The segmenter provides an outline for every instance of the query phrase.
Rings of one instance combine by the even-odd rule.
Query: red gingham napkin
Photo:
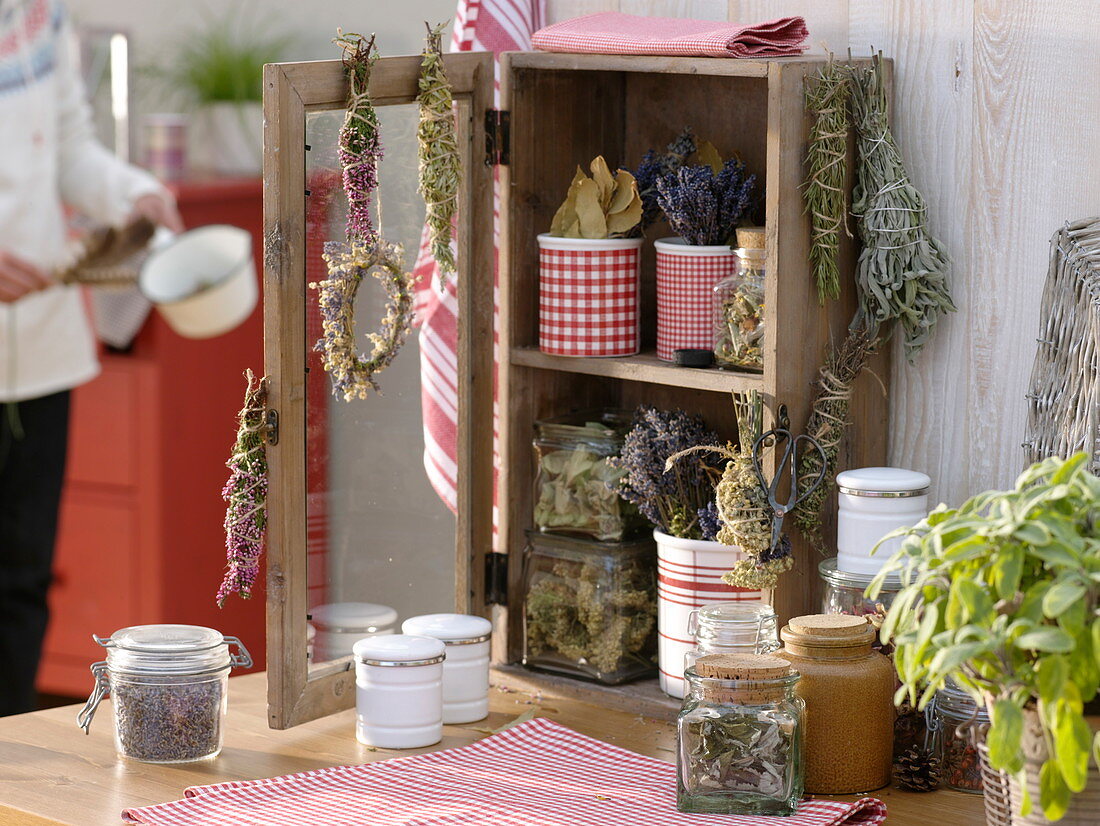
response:
[[[532,45],[535,49],[554,52],[753,58],[779,57],[801,54],[809,34],[803,17],[786,17],[755,25],[677,18],[644,17],[614,12],[603,12],[563,21],[543,28],[532,35]]]
[[[787,818],[681,814],[675,811],[676,766],[577,733],[541,717],[464,747],[361,765],[329,768],[276,778],[188,788],[184,800],[122,812],[123,821],[158,826],[305,826],[453,826],[460,823],[481,826],[607,826],[612,823],[642,826],[878,826],[886,821],[886,805],[871,797],[851,803],[816,800],[803,802],[796,815]]]

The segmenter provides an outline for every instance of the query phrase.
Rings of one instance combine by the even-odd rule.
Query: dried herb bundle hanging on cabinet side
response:
[[[877,335],[876,326],[896,321],[901,327],[907,361],[912,362],[934,331],[940,313],[955,310],[946,281],[950,263],[943,245],[929,233],[925,199],[912,183],[891,132],[881,57],[877,55],[869,66],[851,67],[852,103],[859,158],[852,205],[863,246],[857,265],[856,277],[864,323]],[[883,338],[893,330],[882,330]]]
[[[457,139],[454,109],[453,89],[445,74],[441,44],[443,24],[430,28],[423,56],[418,86],[419,121],[417,130],[419,165],[418,190],[426,205],[426,219],[431,253],[438,265],[441,287],[456,270],[455,256],[451,244],[462,171]]]
[[[838,259],[840,230],[850,235],[846,224],[847,208],[846,185],[847,170],[847,139],[850,122],[848,113],[849,73],[846,67],[831,60],[815,80],[808,85],[805,98],[806,109],[813,117],[807,159],[808,176],[803,188],[804,201],[811,218],[811,237],[810,260],[816,280],[820,303],[840,297]]]
[[[378,57],[373,35],[368,42],[362,35],[351,33],[345,34],[339,31],[334,41],[343,51],[343,59],[349,83],[349,92],[345,119],[339,134],[338,156],[343,172],[344,187],[348,202],[347,239],[349,243],[372,243],[377,237],[370,212],[372,197],[378,185],[378,164],[383,154],[380,138],[378,117],[370,98],[368,89],[371,70]]]

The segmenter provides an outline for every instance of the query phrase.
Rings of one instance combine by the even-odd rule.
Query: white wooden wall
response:
[[[547,0],[550,21],[602,10],[752,22],[798,13],[807,19],[813,50],[868,55],[873,46],[897,61],[895,132],[915,182],[928,199],[932,227],[954,257],[953,293],[960,311],[942,321],[935,341],[911,368],[900,358],[893,367],[890,463],[926,471],[934,480],[933,496],[953,504],[980,490],[1010,485],[1021,467],[1028,380],[1035,351],[1039,303],[1047,262],[1049,236],[1066,220],[1100,213],[1100,2],[1090,0],[648,0]]]

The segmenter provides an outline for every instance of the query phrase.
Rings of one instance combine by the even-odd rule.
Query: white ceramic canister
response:
[[[313,645],[313,661],[320,662],[338,659],[352,654],[354,644],[359,640],[367,637],[394,634],[397,620],[397,611],[388,606],[362,602],[345,602],[320,605],[312,609],[309,616],[310,622],[317,630]]]
[[[354,646],[356,674],[357,740],[365,745],[383,748],[418,748],[433,745],[442,739],[442,681],[445,646],[442,641],[429,637],[391,634],[360,639]]]
[[[488,716],[489,663],[492,623],[487,619],[477,616],[449,613],[420,615],[406,620],[402,623],[402,633],[439,639],[445,644],[447,656],[443,666],[443,724],[461,724],[481,720]]]
[[[871,555],[882,538],[898,528],[913,526],[927,516],[930,477],[924,473],[899,468],[871,467],[844,471],[837,475],[839,507],[837,531],[837,570],[857,574],[875,575],[901,545],[900,537],[885,542]]]

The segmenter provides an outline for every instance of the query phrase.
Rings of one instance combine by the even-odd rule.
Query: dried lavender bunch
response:
[[[798,504],[791,517],[805,538],[821,551],[825,546],[821,532],[820,516],[822,508],[834,485],[840,445],[849,425],[849,409],[853,385],[875,351],[876,340],[867,328],[857,325],[850,329],[848,335],[839,348],[832,347],[816,381],[817,389],[805,431],[823,447],[826,459],[824,482]],[[806,451],[801,455],[798,472],[800,482],[808,488],[821,470],[821,458],[817,451]]]
[[[633,238],[642,235],[647,228],[661,218],[662,212],[657,200],[658,194],[657,181],[683,167],[689,157],[696,152],[697,144],[696,139],[690,127],[685,127],[678,137],[668,144],[664,153],[659,153],[652,149],[647,151],[634,174],[642,201],[643,209],[641,222],[632,232]]]
[[[367,397],[369,389],[380,392],[375,376],[390,364],[403,344],[411,326],[414,282],[404,268],[402,247],[375,240],[371,245],[326,243],[323,257],[329,267],[326,280],[309,285],[317,290],[324,334],[314,347],[323,354],[323,367],[331,376],[334,395],[343,395],[345,401]],[[355,342],[354,310],[357,291],[366,273],[374,275],[382,284],[389,299],[379,332],[367,335],[374,348],[369,356],[359,354]]]
[[[349,83],[349,90],[346,115],[339,135],[338,156],[343,172],[343,183],[348,202],[347,239],[349,243],[371,243],[377,236],[370,213],[371,201],[378,184],[378,166],[383,154],[379,133],[379,120],[368,93],[370,73],[374,63],[378,59],[374,35],[367,41],[362,35],[338,31],[334,43],[343,49],[343,60]]]
[[[838,264],[839,238],[841,230],[850,235],[846,222],[847,141],[849,126],[848,104],[849,94],[849,73],[846,68],[831,60],[814,81],[807,85],[804,105],[814,119],[810,132],[807,159],[808,175],[803,187],[803,196],[812,227],[810,260],[817,284],[820,304],[839,297],[840,288]]]
[[[875,57],[869,67],[851,67],[852,104],[860,159],[853,197],[853,208],[863,248],[858,261],[856,275],[861,311],[870,330],[875,331],[878,325],[896,320],[902,329],[906,359],[912,363],[933,332],[940,313],[955,311],[946,280],[950,262],[943,245],[929,233],[925,199],[912,183],[888,124],[889,115],[880,55]]]
[[[662,411],[642,404],[635,413],[633,426],[626,436],[621,454],[613,464],[625,471],[619,482],[619,493],[627,501],[636,505],[641,513],[658,529],[670,535],[692,539],[714,539],[714,534],[709,532],[715,525],[710,507],[714,496],[714,489],[721,473],[720,460],[697,453],[690,461],[677,462],[668,468],[668,460],[675,454],[703,445],[718,444],[718,436],[708,429],[703,419],[680,410]]]
[[[266,524],[267,469],[265,443],[266,386],[250,369],[245,371],[246,389],[243,407],[238,415],[238,431],[231,457],[225,465],[232,471],[221,495],[228,505],[225,520],[227,559],[227,570],[216,597],[220,608],[231,593],[237,593],[243,598],[249,598],[258,573],[259,559],[262,554]]]
[[[419,192],[426,204],[426,225],[428,229],[431,254],[438,264],[441,286],[446,283],[447,276],[456,272],[455,256],[451,244],[462,172],[460,155],[458,151],[452,87],[445,74],[441,42],[444,23],[429,29],[423,56],[418,84],[419,123],[417,133],[419,152]]]
[[[737,159],[730,159],[717,173],[708,165],[685,166],[657,180],[658,204],[666,216],[673,231],[692,245],[717,245],[730,244],[734,237],[735,228],[752,204],[756,179],[755,175],[745,175],[745,165]]]

